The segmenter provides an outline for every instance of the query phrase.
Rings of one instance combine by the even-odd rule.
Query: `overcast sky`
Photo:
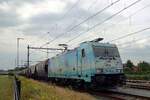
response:
[[[80,42],[91,40],[100,37],[104,38],[104,42],[108,42],[121,36],[144,29],[150,27],[150,0],[142,0],[131,7],[127,9],[106,21],[104,21],[137,0],[119,0],[121,1],[115,0],[0,0],[0,35],[1,33],[0,40],[0,69],[9,69],[15,67],[16,57],[16,46],[17,36],[25,39],[20,41],[20,65],[25,63],[26,59],[27,49],[27,45],[33,46],[37,46],[39,47],[49,41],[55,39],[58,35],[63,34],[59,38],[44,47],[58,47],[57,45],[60,43],[67,43],[69,46],[69,48],[73,48],[77,46]],[[150,39],[150,31],[148,29],[144,31],[113,42],[117,44],[123,61],[124,63],[128,59],[132,60],[136,63],[143,60],[150,62],[150,43],[149,45]],[[47,54],[38,50],[32,50],[31,57],[30,55],[32,61],[39,61],[44,59],[47,57]],[[89,17],[93,15],[104,8],[110,5],[115,1],[119,1],[113,5],[84,23],[75,28],[69,32],[68,31],[73,27]],[[59,52],[51,52],[48,56],[51,57]],[[72,41],[68,42],[71,39],[79,35],[79,34],[83,34],[79,36],[79,37]],[[95,27],[96,28],[90,28],[99,23],[102,23]]]

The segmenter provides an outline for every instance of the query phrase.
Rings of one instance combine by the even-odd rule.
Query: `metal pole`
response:
[[[30,48],[28,44],[27,51],[27,67],[29,67],[29,55],[30,57],[29,52],[30,54],[29,49]]]
[[[48,59],[48,55],[49,53],[47,48],[47,50],[47,57]],[[48,49],[48,46],[47,47]]]
[[[21,39],[25,39],[23,38],[17,38],[17,67],[19,67],[19,40]]]
[[[19,67],[19,38],[17,38],[17,67]]]

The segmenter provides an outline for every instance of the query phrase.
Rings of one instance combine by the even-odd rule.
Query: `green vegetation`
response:
[[[21,83],[22,83],[21,86],[22,86],[21,89],[21,100],[94,100],[96,99],[92,96],[86,93],[81,93],[71,90],[67,88],[65,88],[59,87],[54,85],[41,82],[36,81],[31,79],[23,78],[25,77],[20,77]]]
[[[0,100],[13,100],[13,81],[11,76],[4,75],[0,75]]]
[[[131,69],[132,69],[133,66],[134,68],[134,64],[130,61],[132,60],[128,60],[126,64],[127,67]]]
[[[147,62],[143,61],[138,63],[136,67],[134,64],[130,61],[132,60],[128,60],[126,64],[125,63],[124,71],[128,79],[144,80],[150,80],[150,64]]]
[[[13,69],[9,69],[8,72],[9,75],[13,75],[17,72],[22,71],[22,70],[28,68],[26,67],[16,67]]]
[[[145,75],[140,74],[126,74],[127,78],[133,80],[131,79],[136,80],[150,80],[150,74],[146,74],[148,75],[144,74]]]
[[[136,66],[139,66],[142,72],[147,72],[145,73],[150,72],[150,64],[144,61],[137,64],[139,65]]]

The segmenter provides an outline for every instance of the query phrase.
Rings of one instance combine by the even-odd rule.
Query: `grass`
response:
[[[4,75],[0,75],[0,100],[13,100],[13,81],[11,76]]]
[[[124,70],[125,74],[127,78],[127,79],[138,80],[150,80],[150,71],[149,70],[145,71],[134,72],[130,70]]]
[[[73,90],[67,89],[69,88],[64,88],[53,85],[48,84],[41,82],[36,81],[31,79],[23,78],[25,77],[20,77],[21,83],[22,83],[21,86],[22,86],[21,91],[21,100],[95,100],[95,97],[91,96],[90,94],[84,93],[80,93]]]
[[[127,79],[138,80],[150,80],[150,74],[126,74],[127,78]]]

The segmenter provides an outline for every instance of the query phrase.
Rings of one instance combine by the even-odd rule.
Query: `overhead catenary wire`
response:
[[[144,39],[149,40],[150,38],[150,36],[148,36],[142,39],[137,39],[133,41],[126,42],[119,45],[117,45],[120,51],[122,48],[122,50],[127,49],[131,49],[128,47],[132,47],[131,46],[139,41],[146,40]],[[120,47],[124,45],[124,44],[126,44],[126,46],[124,47]],[[131,51],[127,50],[125,51],[129,52]],[[144,45],[144,44],[143,43],[143,45]]]
[[[40,50],[37,49],[36,52],[32,52],[32,55],[34,53],[40,52],[46,54],[46,53],[48,54],[39,58],[37,58],[41,60],[42,59],[48,58],[50,56],[48,55],[49,53],[56,54],[61,53],[57,51],[58,52],[54,51],[56,52],[52,51],[46,51],[42,50],[44,51]],[[37,52],[37,50],[38,50],[38,51]],[[38,54],[39,54],[40,53],[38,53]],[[33,59],[32,58],[32,60],[33,60]]]
[[[123,20],[118,21],[115,23],[118,23],[114,25],[114,24],[106,28],[105,29],[105,30],[113,27],[116,25],[120,24],[119,23],[124,21],[133,16],[134,16],[141,11],[149,7],[150,7],[150,4],[147,5],[139,9],[131,14]],[[81,41],[75,42],[77,43],[81,42],[86,39],[90,38],[92,36],[88,36],[90,37],[87,37],[83,39]],[[72,43],[70,44],[68,45],[71,46],[72,46],[76,43]],[[102,32],[100,31],[98,32],[96,33],[98,33]]]
[[[128,37],[142,32],[148,30],[150,30],[150,27],[146,28],[130,33],[129,33],[126,35],[122,36],[122,38],[118,38],[115,40],[114,38],[114,42],[115,41]],[[127,44],[129,42],[125,42],[127,43],[119,44],[119,46],[122,45]],[[106,43],[113,42],[113,40],[112,40],[110,41],[109,41]],[[134,40],[137,41],[139,40]],[[148,37],[150,37],[149,35]],[[146,36],[145,38],[147,38]],[[71,44],[71,46],[72,46],[72,45]]]
[[[150,4],[147,5],[139,9],[131,14],[123,20],[117,21],[116,23],[118,24],[114,24],[109,27],[111,28],[116,25],[117,25],[122,22],[134,16],[141,11],[149,7],[150,7]],[[108,29],[110,28],[105,28],[105,30]],[[98,32],[96,33],[98,33],[102,32],[100,31]]]
[[[47,33],[44,33],[44,35],[40,36],[40,39],[42,39],[49,34],[49,32],[45,32]],[[32,45],[35,45],[37,41],[38,40],[36,40],[32,42]]]
[[[93,6],[94,5],[96,5],[98,1],[99,0],[95,0],[88,8],[88,13]],[[89,29],[90,24],[90,20],[88,20],[87,23],[87,29]]]
[[[147,30],[150,30],[150,27],[146,27],[148,28],[141,29],[139,30],[128,34],[117,38],[110,41],[107,42],[112,42],[125,38],[135,34],[137,34]]]
[[[143,39],[143,36],[141,40],[141,38],[139,38],[135,40],[128,41],[117,45],[117,46],[121,46],[131,44],[138,41],[144,40],[150,38],[150,36],[145,36]]]
[[[74,29],[81,25],[82,24],[86,22],[90,19],[101,13],[115,4],[121,0],[117,0],[117,1],[111,3],[111,4],[100,10],[94,14],[90,16],[76,25],[72,27],[72,28],[65,32],[61,34],[60,34],[50,41],[42,45],[41,47],[45,46],[51,43],[57,39],[64,35],[68,32],[70,32]]]
[[[62,16],[59,20],[63,19],[71,10],[77,6],[80,1],[81,0],[78,0],[74,3],[76,4],[73,4],[71,8]],[[42,37],[42,38],[46,36],[46,35],[50,33],[48,31],[47,33],[40,37]],[[34,45],[36,42],[35,40]],[[42,47],[44,46],[39,46]],[[33,51],[32,52],[33,54]]]
[[[140,1],[142,0],[137,0]],[[126,8],[127,10],[127,7]]]
[[[121,0],[118,0],[114,2],[102,9],[91,16],[82,21],[73,27],[68,31],[66,32],[70,32],[71,31],[82,24],[86,22],[90,19],[96,16],[101,13],[115,4]]]
[[[61,51],[52,51],[50,50],[46,51],[48,50],[43,50],[37,49],[36,52],[33,53],[41,52],[46,53],[57,53]],[[30,52],[30,54],[31,54],[31,53]]]
[[[88,9],[89,12],[89,8],[90,9],[96,4],[98,0],[96,0],[92,2],[87,9]],[[68,30],[74,26],[77,22],[77,21],[76,19],[73,23],[73,24],[68,25],[67,29],[65,30]],[[66,34],[67,34],[67,33],[66,32]]]
[[[143,0],[138,0],[133,3],[122,9],[118,12],[107,18],[103,21],[95,25],[90,28],[88,28],[90,29],[86,31],[78,34],[77,36],[71,39],[66,42],[67,43],[71,42],[79,37],[84,34],[88,32],[94,28],[100,25],[101,25],[107,21],[111,19],[125,10],[131,7],[141,1]]]
[[[63,16],[58,20],[60,21],[61,20],[66,16],[67,16],[68,13],[72,11],[71,10],[77,6],[80,1],[81,0],[77,0],[71,7],[68,11],[65,12]],[[48,34],[50,33],[48,31],[47,33],[41,36],[41,38],[43,38]],[[37,40],[36,41],[31,44],[35,44]]]
[[[58,20],[60,20],[64,18],[69,12],[70,11],[74,8],[76,7],[74,6],[77,6],[80,1],[81,0],[78,0],[67,12],[62,16],[64,17],[60,17],[62,18]],[[90,5],[90,7],[95,3],[98,1],[96,0]],[[50,53],[52,52],[42,51],[40,52]],[[48,32],[45,34],[49,34],[51,32]],[[32,54],[34,52],[32,51],[30,54]],[[42,37],[43,38],[45,35],[42,36]],[[42,47],[41,45],[40,47]],[[119,1],[120,1],[121,0],[119,0]]]
[[[81,0],[77,0],[67,12],[66,10],[66,13],[61,17],[62,18],[58,20],[60,20],[66,17],[69,12],[74,8],[77,6],[80,1]]]

